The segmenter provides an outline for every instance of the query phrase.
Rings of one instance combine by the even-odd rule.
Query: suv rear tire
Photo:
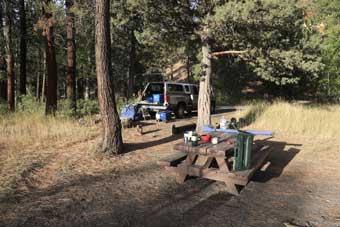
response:
[[[179,103],[176,110],[176,117],[179,118],[183,118],[185,115],[186,107],[185,103]]]

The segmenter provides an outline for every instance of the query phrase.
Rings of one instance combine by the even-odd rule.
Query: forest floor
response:
[[[31,168],[22,175],[15,192],[0,198],[0,226],[335,226],[340,226],[340,175],[339,166],[340,160],[339,141],[299,137],[277,133],[275,137],[267,141],[274,148],[269,158],[270,164],[265,170],[258,172],[238,196],[232,196],[225,191],[225,184],[203,179],[193,179],[181,184],[176,183],[174,174],[168,172],[156,164],[158,160],[173,153],[172,146],[183,138],[171,134],[171,123],[158,123],[148,120],[144,129],[146,135],[140,136],[135,129],[125,129],[123,134],[126,148],[126,154],[107,159],[94,154],[93,151],[100,141],[99,130],[97,135],[87,140],[64,144],[56,141],[48,146],[48,157],[32,164]],[[195,122],[195,117],[174,122],[177,125]],[[223,115],[230,117],[238,112],[229,111]],[[219,119],[221,115],[216,113],[214,120]],[[7,149],[3,144],[0,149]]]

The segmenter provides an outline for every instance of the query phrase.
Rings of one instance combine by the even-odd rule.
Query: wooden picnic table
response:
[[[164,166],[167,170],[174,171],[177,175],[177,182],[182,183],[186,180],[188,176],[193,176],[205,178],[224,182],[227,187],[227,191],[235,195],[239,194],[236,185],[246,186],[253,175],[264,163],[270,152],[269,146],[261,146],[256,143],[253,146],[251,163],[251,167],[249,169],[240,171],[233,171],[234,152],[234,145],[236,138],[236,134],[231,134],[218,132],[213,132],[208,134],[219,137],[219,143],[215,145],[209,142],[199,142],[198,146],[192,146],[191,143],[187,143],[181,142],[174,145],[173,149],[178,152],[174,155],[166,158],[159,161],[158,164]]]

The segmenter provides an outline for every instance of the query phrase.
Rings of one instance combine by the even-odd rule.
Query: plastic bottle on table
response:
[[[227,121],[225,117],[223,115],[222,118],[220,120],[220,128],[223,129],[227,129]]]

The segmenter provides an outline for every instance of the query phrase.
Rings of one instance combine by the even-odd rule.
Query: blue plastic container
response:
[[[146,101],[152,103],[154,102],[153,97],[151,94],[150,96],[148,96],[146,97]]]
[[[171,115],[172,111],[161,111],[160,113],[159,111],[160,119],[161,121],[165,121],[165,122],[170,120],[171,119]]]
[[[164,95],[162,94],[153,94],[153,102],[159,103],[163,103],[164,101]]]

